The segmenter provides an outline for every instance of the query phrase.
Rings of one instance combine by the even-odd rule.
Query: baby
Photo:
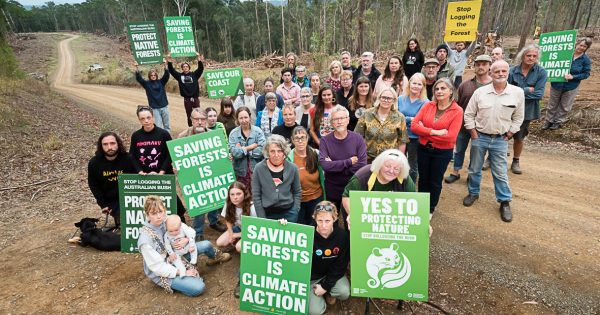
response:
[[[189,253],[191,258],[190,260],[190,264],[195,265],[197,261],[197,254],[195,240],[195,230],[183,223],[178,215],[168,215],[166,222],[166,227],[167,231],[164,235],[164,241],[167,252],[174,266],[179,269],[179,275],[185,275],[186,269],[181,259],[181,256]],[[173,244],[184,237],[187,237],[189,240],[188,244],[183,248],[178,250],[173,250]]]

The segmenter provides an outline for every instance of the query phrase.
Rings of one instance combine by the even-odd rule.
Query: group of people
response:
[[[147,91],[149,106],[138,107],[137,114],[142,128],[132,134],[129,154],[125,151],[121,139],[113,132],[103,133],[98,140],[96,156],[89,163],[89,185],[100,207],[118,221],[119,209],[115,177],[120,173],[173,174],[166,142],[171,140],[167,114],[162,110],[167,104],[166,97],[160,97],[170,73],[179,82],[181,95],[184,96],[189,128],[178,136],[183,137],[218,129],[227,135],[231,158],[237,181],[230,186],[225,207],[209,213],[210,226],[223,233],[216,241],[217,247],[202,239],[204,216],[194,217],[194,229],[185,228],[185,207],[178,198],[178,217],[171,218],[180,236],[166,247],[168,227],[164,205],[157,198],[147,198],[145,210],[148,220],[141,232],[138,246],[144,258],[144,271],[157,285],[189,295],[200,295],[205,287],[193,268],[172,265],[170,247],[176,250],[188,249],[186,255],[207,254],[210,263],[227,261],[231,257],[218,248],[231,247],[240,250],[241,214],[316,226],[310,314],[321,314],[325,309],[324,299],[349,297],[349,284],[344,275],[348,263],[349,237],[336,222],[349,230],[352,211],[349,201],[350,190],[422,192],[430,194],[430,218],[436,209],[442,192],[442,182],[453,183],[459,180],[467,146],[471,143],[467,196],[463,200],[464,206],[470,206],[479,198],[482,173],[487,163],[491,169],[502,221],[510,222],[512,193],[509,186],[507,157],[509,140],[514,139],[513,159],[510,169],[515,174],[522,174],[519,162],[531,121],[541,118],[540,104],[547,77],[546,72],[539,64],[540,48],[533,44],[520,50],[512,67],[506,62],[501,47],[494,48],[491,55],[479,55],[474,60],[475,78],[462,82],[463,74],[474,43],[457,42],[452,50],[447,43],[438,46],[434,58],[425,58],[416,39],[410,39],[402,57],[396,55],[389,58],[382,74],[375,68],[372,52],[362,53],[358,69],[351,66],[351,53],[343,52],[339,61],[333,61],[323,85],[318,74],[307,74],[307,68],[299,64],[297,56],[290,52],[278,86],[271,77],[264,81],[265,94],[256,93],[252,78],[244,78],[244,94],[234,99],[222,98],[219,113],[213,108],[199,109],[197,81],[203,70],[202,59],[198,54],[198,69],[191,73],[189,64],[183,62],[181,74],[173,69],[171,58],[162,78],[153,70],[145,81],[137,71],[135,76]],[[585,52],[592,43],[586,38],[578,40],[570,74],[565,76],[566,83],[554,83],[543,129],[559,129],[573,103],[579,82],[589,76],[591,63]],[[325,260],[317,254],[317,248],[341,247],[336,260]],[[443,178],[451,159],[455,164],[450,174]],[[220,225],[218,213],[224,218],[225,226]]]

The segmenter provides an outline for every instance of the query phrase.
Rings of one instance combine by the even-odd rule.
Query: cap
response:
[[[435,58],[427,58],[424,63],[424,65],[431,64],[429,63],[434,63],[438,65],[439,65],[439,61]]]
[[[489,55],[483,54],[484,55],[480,55],[475,58],[474,62],[482,61],[486,61],[490,63],[492,63],[492,59]]]

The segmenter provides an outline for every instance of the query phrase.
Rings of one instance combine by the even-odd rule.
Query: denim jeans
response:
[[[159,127],[166,130],[166,131],[170,133],[170,120],[168,106],[164,106],[166,107],[158,108],[153,108],[153,113],[155,124]]]
[[[171,288],[175,291],[180,292],[187,296],[193,297],[201,295],[205,289],[205,285],[201,277],[192,277],[187,276],[183,277],[177,277],[172,280],[171,284]],[[205,241],[196,242],[196,248],[198,255],[204,254],[210,258],[215,258],[215,251],[211,243],[205,240]],[[189,260],[190,258],[189,253],[184,255],[185,258]]]
[[[202,278],[196,277],[184,276],[186,277],[177,277],[172,280],[171,285],[171,289],[174,291],[180,292],[185,295],[191,297],[195,297],[201,295],[205,289],[205,285]]]
[[[414,183],[415,182],[417,181],[418,173],[418,153],[417,155],[419,144],[419,139],[417,138],[413,139],[411,138],[409,143],[407,145],[407,157],[410,169],[409,174]]]
[[[203,235],[205,219],[205,214],[203,214],[195,217],[193,217],[193,225],[195,232],[196,230],[196,235]],[[214,210],[212,211],[207,213],[206,216],[207,214],[209,220],[209,224],[212,225],[217,224],[219,221],[218,214],[218,210]]]
[[[479,138],[471,140],[471,149],[470,153],[471,161],[469,168],[469,175],[468,190],[470,195],[479,195],[481,182],[482,168],[486,152],[489,152],[490,165],[493,179],[496,198],[498,202],[507,201],[511,201],[512,197],[512,193],[509,184],[507,172],[507,163],[506,156],[508,149],[508,141],[503,139],[503,137],[492,137],[479,133]]]
[[[457,171],[462,169],[464,161],[466,151],[471,137],[469,133],[463,130],[458,133],[455,145],[454,154],[454,162],[453,169]]]
[[[298,215],[298,223],[300,224],[316,226],[313,218],[312,217],[314,210],[316,206],[319,202],[323,201],[323,197],[321,194],[321,196],[312,200],[305,202],[301,202],[300,209]]]
[[[441,193],[443,176],[452,157],[453,149],[429,149],[422,145],[419,145],[418,152],[418,168],[419,172],[418,187],[419,192],[430,192],[430,213],[433,213],[439,201]]]

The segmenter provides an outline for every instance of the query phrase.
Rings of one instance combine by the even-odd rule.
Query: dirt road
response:
[[[514,197],[512,204],[515,221],[504,224],[500,219],[490,174],[485,172],[480,199],[470,208],[462,207],[462,199],[467,192],[464,178],[451,185],[444,184],[441,201],[432,221],[434,233],[431,239],[430,270],[430,301],[453,314],[600,314],[600,164],[560,145],[526,146],[522,161],[523,175],[509,175]],[[99,211],[85,185],[85,144],[66,151],[65,160],[79,163],[72,176],[50,194],[42,191],[34,202],[30,202],[29,195],[1,203],[10,219],[0,221],[1,275],[4,281],[0,285],[0,313],[142,313],[239,314],[237,300],[232,297],[239,260],[237,254],[230,263],[212,268],[200,267],[208,289],[202,297],[191,299],[178,295],[167,295],[147,280],[142,273],[141,257],[136,254],[104,253],[69,245],[65,242],[73,231],[72,223],[83,216],[95,215]],[[60,43],[60,66],[53,86],[59,91],[95,109],[131,123],[132,128],[136,126],[134,107],[146,99],[142,89],[74,84],[70,75],[73,61],[68,47],[69,39]],[[364,299],[353,298],[346,302],[337,304],[328,314],[362,314]],[[179,96],[170,96],[174,130],[185,127],[183,110]],[[415,314],[438,314],[436,310],[429,306],[409,303]],[[400,314],[391,306],[381,303],[384,314]],[[208,228],[207,237],[213,241],[217,235]],[[15,229],[22,222],[26,222],[25,231]],[[77,197],[62,197],[68,192]]]
[[[137,88],[130,88],[115,86],[83,84],[73,82],[73,71],[75,64],[73,53],[70,47],[70,42],[80,36],[77,35],[69,35],[69,38],[60,42],[59,47],[59,64],[52,85],[54,88],[65,95],[86,105],[100,110],[108,112],[127,121],[137,122],[135,111],[138,105],[147,104],[147,99],[144,91],[141,87]],[[169,93],[168,98],[169,102],[170,122],[173,133],[179,132],[187,127],[185,110],[183,106],[183,99],[180,95]],[[219,109],[218,102],[208,99],[201,99],[201,107],[212,106]]]

